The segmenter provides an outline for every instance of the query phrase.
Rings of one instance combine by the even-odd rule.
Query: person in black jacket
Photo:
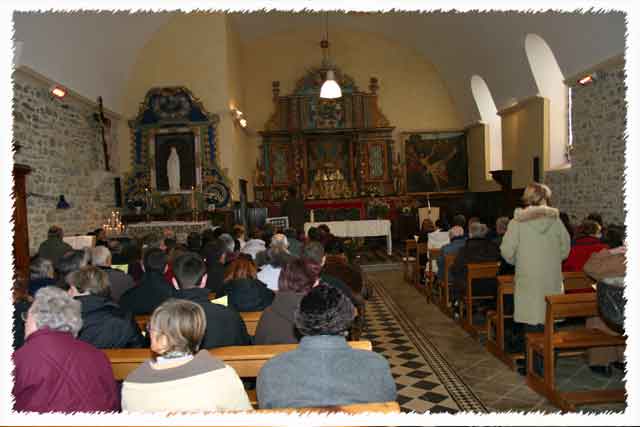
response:
[[[460,299],[465,292],[466,284],[467,264],[495,261],[499,261],[501,257],[499,246],[493,241],[487,239],[488,229],[486,225],[479,222],[474,222],[469,224],[469,237],[462,248],[458,252],[454,262],[450,269],[451,279],[453,283],[452,292],[453,290],[454,300]],[[473,285],[473,296],[479,296],[496,295],[497,289],[497,283],[496,279],[477,279]]]
[[[123,294],[120,299],[120,306],[127,311],[131,311],[134,315],[145,314],[151,314],[155,308],[161,304],[167,299],[175,296],[176,289],[168,282],[164,276],[167,266],[167,256],[165,252],[158,248],[151,248],[145,252],[144,259],[144,272],[139,285],[130,289]]]
[[[216,297],[222,296],[223,294],[225,266],[227,247],[226,243],[217,238],[210,242],[203,248],[202,253],[205,259],[207,268],[207,276],[206,287],[211,291],[215,293]]]
[[[123,311],[118,305],[111,301],[110,296],[109,278],[107,273],[94,266],[87,266],[70,274],[68,280],[70,287],[68,293],[82,304],[82,327],[77,338],[101,349],[114,348],[138,348],[143,347],[147,344],[138,327],[131,313]]]
[[[209,290],[206,286],[206,267],[200,256],[194,253],[187,253],[175,259],[174,268],[175,281],[180,290],[176,294],[176,298],[188,300],[198,304],[204,309],[207,321],[207,325],[201,348],[206,349],[225,346],[240,345],[251,345],[251,339],[247,332],[245,324],[239,314],[233,309],[209,302],[208,296]]]
[[[222,296],[228,295],[228,306],[233,308],[239,312],[262,311],[271,304],[274,298],[275,294],[272,290],[268,289],[266,285],[257,279],[257,269],[250,255],[242,254],[227,268],[225,276],[225,283]]]

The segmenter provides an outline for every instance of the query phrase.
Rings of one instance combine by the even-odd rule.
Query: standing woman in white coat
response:
[[[563,293],[562,261],[568,256],[570,249],[570,237],[559,217],[559,210],[548,206],[552,191],[545,184],[531,183],[525,189],[522,199],[526,207],[523,209],[517,208],[504,236],[500,248],[502,256],[507,262],[515,266],[514,291],[514,329],[519,329],[520,334],[515,351],[524,351],[526,333],[544,331],[546,307],[545,296]]]

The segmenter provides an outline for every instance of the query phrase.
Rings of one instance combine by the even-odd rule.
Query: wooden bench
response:
[[[495,279],[500,266],[500,262],[485,262],[481,263],[471,263],[467,264],[466,285],[465,295],[463,299],[463,304],[459,304],[459,311],[462,327],[473,336],[477,337],[479,328],[474,327],[472,318],[473,312],[473,302],[480,300],[494,300],[495,296],[473,296],[473,281],[477,279],[488,279],[493,278]],[[463,308],[465,308],[466,313],[463,314]]]
[[[606,346],[619,346],[625,344],[625,337],[610,335],[600,330],[583,328],[559,331],[555,330],[555,320],[562,318],[587,317],[598,316],[597,298],[595,293],[577,293],[573,294],[546,296],[547,303],[544,333],[527,333],[527,383],[532,389],[549,399],[553,404],[566,411],[576,411],[576,406],[588,404],[620,402],[625,400],[625,389],[560,392],[555,387],[555,350],[572,350]],[[542,376],[538,375],[534,370],[533,366],[534,354],[538,354],[543,358],[544,372]]]
[[[413,280],[414,284],[414,287],[420,291],[426,291],[426,281],[425,283],[425,287],[420,286],[419,282],[421,277],[420,270],[421,266],[420,261],[422,255],[428,256],[429,248],[427,243],[416,243],[416,251],[414,272],[414,276]],[[425,264],[425,271],[427,267]]]
[[[514,318],[512,314],[507,314],[504,309],[504,299],[505,295],[513,295],[514,289],[514,275],[503,275],[497,276],[498,286],[496,310],[487,312],[487,342],[486,346],[487,350],[510,367],[512,369],[516,369],[515,361],[524,357],[524,353],[518,353],[510,354],[505,351],[505,320]]]
[[[450,306],[450,302],[449,295],[450,297],[449,286],[449,271],[454,262],[455,262],[456,254],[450,254],[445,256],[444,261],[444,271],[442,276],[443,280],[439,282],[440,294],[440,302],[439,306],[442,312],[448,316],[453,318],[453,312]]]
[[[504,295],[513,295],[514,291],[514,275],[503,275],[497,277],[498,283],[498,289],[496,306],[496,310],[488,312],[487,317],[487,342],[486,346],[487,350],[510,367],[512,369],[516,368],[515,361],[524,358],[524,353],[507,353],[505,350],[505,319],[513,319],[513,315],[504,313]],[[579,290],[592,289],[594,281],[582,272],[563,272],[563,279],[565,292],[574,292]],[[569,355],[571,352],[563,352],[564,355]]]
[[[279,344],[277,345],[259,345],[222,347],[209,350],[210,354],[232,367],[241,378],[252,378],[257,377],[260,370],[267,361],[276,355],[296,349],[298,344]],[[102,351],[108,356],[115,380],[123,380],[142,363],[151,357],[150,349],[107,349]],[[370,341],[349,341],[351,348],[372,351],[372,346]],[[248,394],[253,405],[258,401],[254,390],[249,390]]]
[[[415,258],[411,254],[415,252],[417,248],[417,241],[414,239],[406,239],[405,242],[405,254],[403,260],[404,279],[411,284],[413,274],[416,274],[412,271],[415,267]]]
[[[255,312],[241,312],[239,313],[243,320],[245,324],[248,334],[252,336],[255,335],[256,328],[262,314],[262,311],[257,311]],[[141,331],[145,331],[146,326],[150,319],[150,315],[135,315],[135,320],[138,325]]]
[[[596,291],[593,287],[595,281],[588,276],[583,272],[563,272],[563,277],[564,293],[570,293],[578,291],[584,291],[589,292]]]
[[[360,404],[341,405],[324,407],[285,408],[273,409],[260,409],[254,410],[254,412],[261,413],[279,413],[292,414],[315,413],[326,413],[328,414],[340,412],[350,414],[376,413],[393,414],[400,413],[400,407],[398,403],[394,401],[395,402],[358,403]]]
[[[428,259],[427,278],[426,283],[427,299],[427,303],[435,301],[434,300],[433,292],[436,284],[436,273],[433,272],[433,264],[441,254],[441,248],[428,248]]]

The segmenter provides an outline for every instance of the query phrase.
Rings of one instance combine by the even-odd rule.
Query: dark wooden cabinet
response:
[[[27,175],[32,171],[29,166],[19,164],[15,164],[13,169],[14,185],[13,189],[15,200],[15,208],[13,216],[14,224],[14,237],[13,246],[15,273],[15,279],[19,285],[25,286],[28,281],[30,257],[29,252],[29,238],[27,214],[26,193],[26,183]]]

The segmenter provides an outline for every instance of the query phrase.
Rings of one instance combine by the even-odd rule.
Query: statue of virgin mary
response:
[[[180,163],[179,156],[177,152],[175,147],[171,147],[170,154],[167,161],[167,174],[169,186],[169,192],[176,193],[181,191],[180,182]]]

